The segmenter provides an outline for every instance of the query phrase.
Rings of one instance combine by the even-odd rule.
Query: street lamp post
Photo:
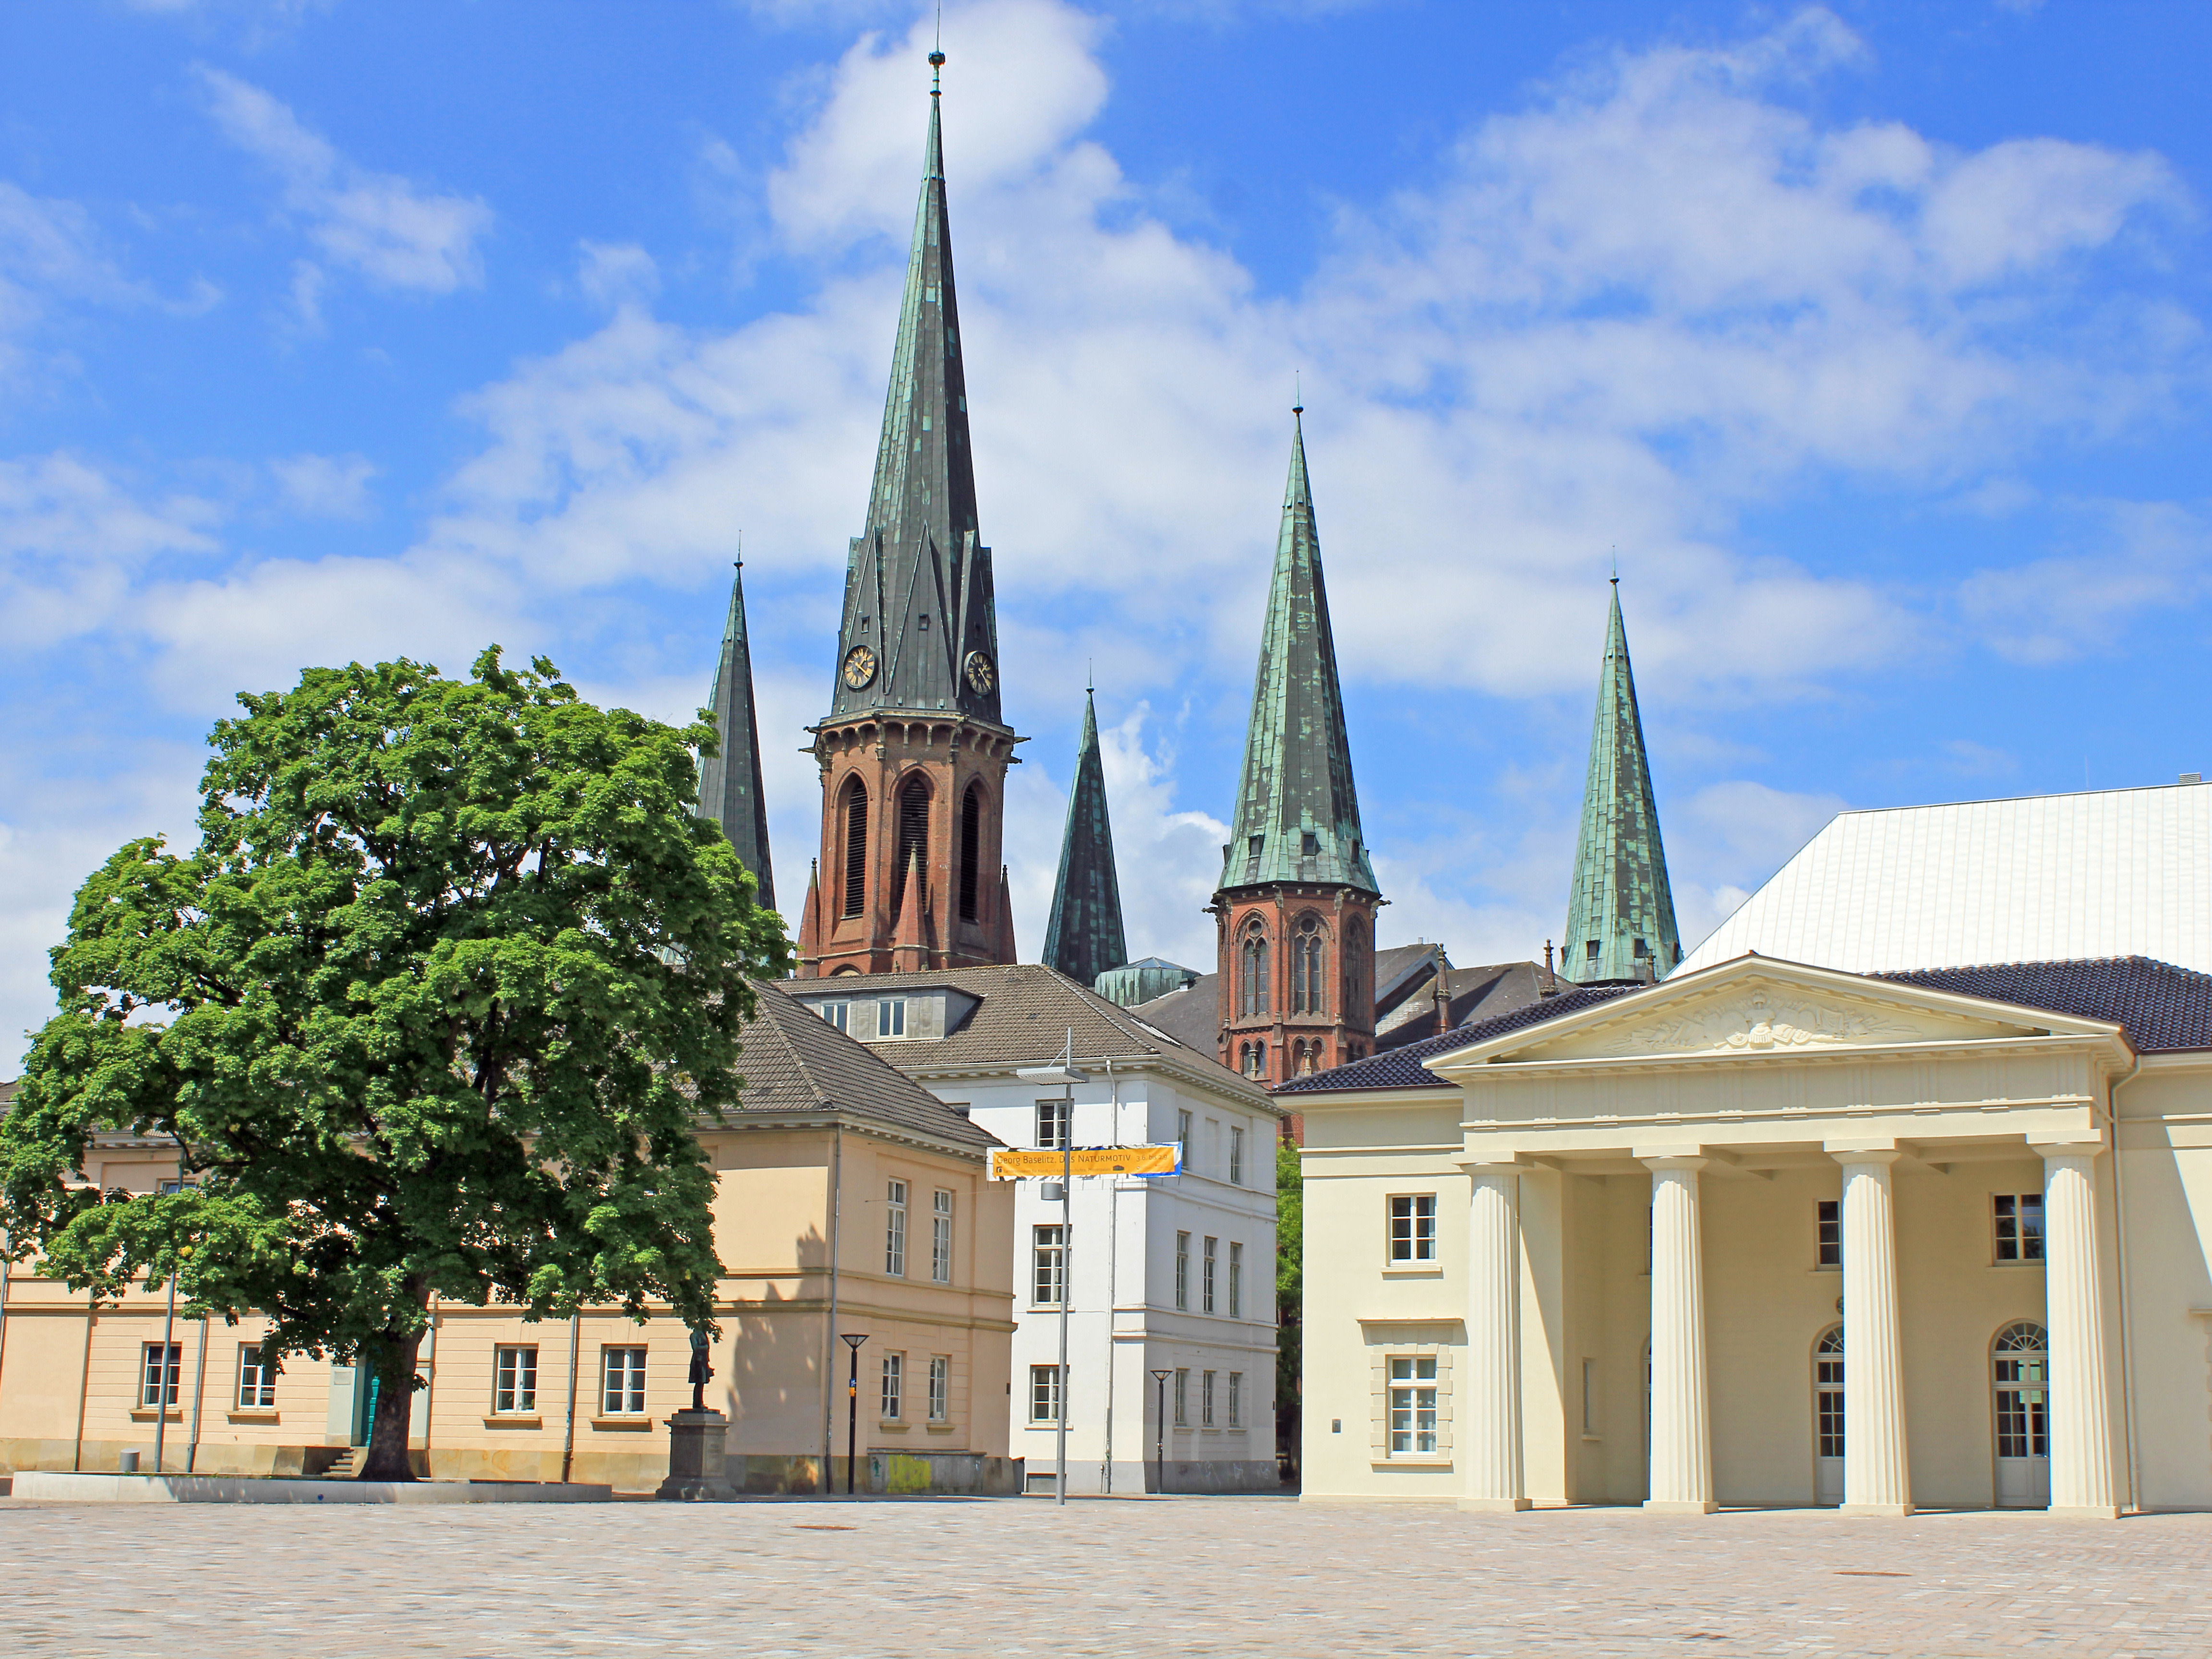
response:
[[[848,1381],[848,1496],[854,1495],[856,1463],[857,1410],[858,1392],[857,1376],[858,1348],[868,1340],[866,1334],[841,1334],[842,1339],[848,1346],[851,1357]]]
[[[1156,1491],[1164,1494],[1164,1446],[1166,1423],[1166,1383],[1171,1373],[1170,1369],[1152,1369],[1150,1373],[1155,1381],[1158,1392],[1156,1455]]]

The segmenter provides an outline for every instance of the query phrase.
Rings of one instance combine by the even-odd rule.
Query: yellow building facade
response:
[[[1012,1192],[987,1178],[989,1135],[774,988],[761,987],[761,1012],[744,1032],[744,1103],[698,1136],[715,1170],[714,1243],[722,1265],[708,1403],[729,1416],[730,1473],[749,1490],[805,1492],[844,1480],[851,1352],[841,1334],[861,1334],[857,1437],[861,1489],[1016,1492],[1019,1470],[1007,1457],[1012,1290]],[[259,1320],[193,1322],[169,1316],[164,1295],[134,1294],[97,1310],[28,1263],[12,1267],[0,1291],[0,1469],[114,1471],[127,1451],[169,1472],[308,1475],[345,1471],[367,1435],[369,1385],[356,1369],[295,1356],[272,1373],[258,1364]],[[578,1480],[649,1491],[667,1472],[668,1413],[690,1403],[690,1333],[672,1316],[635,1323],[614,1309],[533,1324],[512,1308],[437,1301],[421,1358],[411,1439],[418,1473],[440,1480]],[[148,1192],[178,1176],[174,1145],[105,1136],[82,1174],[103,1188]]]

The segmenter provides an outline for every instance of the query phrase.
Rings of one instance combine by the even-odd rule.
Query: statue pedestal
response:
[[[726,1479],[725,1443],[728,1424],[724,1414],[717,1411],[678,1410],[667,1420],[671,1433],[669,1474],[654,1493],[658,1499],[677,1501],[726,1501],[740,1496],[737,1487]]]

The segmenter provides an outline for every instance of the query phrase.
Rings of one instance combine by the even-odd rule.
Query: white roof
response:
[[[1857,973],[2136,954],[2212,973],[2212,783],[2149,787],[1840,813],[1691,954],[1675,973],[1686,973],[1750,951]]]

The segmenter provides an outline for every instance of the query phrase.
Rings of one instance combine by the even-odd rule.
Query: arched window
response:
[[[1291,941],[1291,1012],[1317,1014],[1326,1012],[1325,942],[1319,917],[1310,912],[1299,918]]]
[[[1239,957],[1239,1017],[1263,1015],[1269,1012],[1269,945],[1264,926],[1256,918],[1249,925],[1241,944]]]
[[[1844,1500],[1843,1468],[1845,1435],[1844,1330],[1839,1324],[1825,1332],[1815,1343],[1813,1372],[1816,1439],[1815,1501],[1823,1505],[1840,1505]]]
[[[1317,1072],[1322,1045],[1319,1041],[1302,1042],[1297,1045],[1294,1070],[1300,1074],[1310,1075]]]
[[[863,915],[865,907],[868,817],[868,797],[864,785],[857,776],[851,778],[844,792],[845,832],[845,856],[842,914],[848,918]]]
[[[981,784],[970,783],[963,799],[961,828],[959,886],[959,913],[963,918],[974,921],[978,916],[977,901],[982,811]]]
[[[908,868],[915,850],[921,851],[925,877],[929,865],[928,838],[930,795],[927,781],[918,773],[909,775],[897,795],[896,860],[894,864],[890,913],[894,921],[902,910]]]
[[[1996,1440],[1996,1501],[2000,1507],[2039,1508],[2049,1505],[2049,1418],[2047,1334],[2044,1327],[2032,1322],[2016,1322],[2000,1330],[1991,1347]]]
[[[1366,1006],[1364,998],[1364,970],[1367,963],[1365,933],[1362,920],[1355,915],[1346,921],[1340,949],[1343,994],[1341,1017],[1346,1023],[1358,1024],[1364,1018]]]

